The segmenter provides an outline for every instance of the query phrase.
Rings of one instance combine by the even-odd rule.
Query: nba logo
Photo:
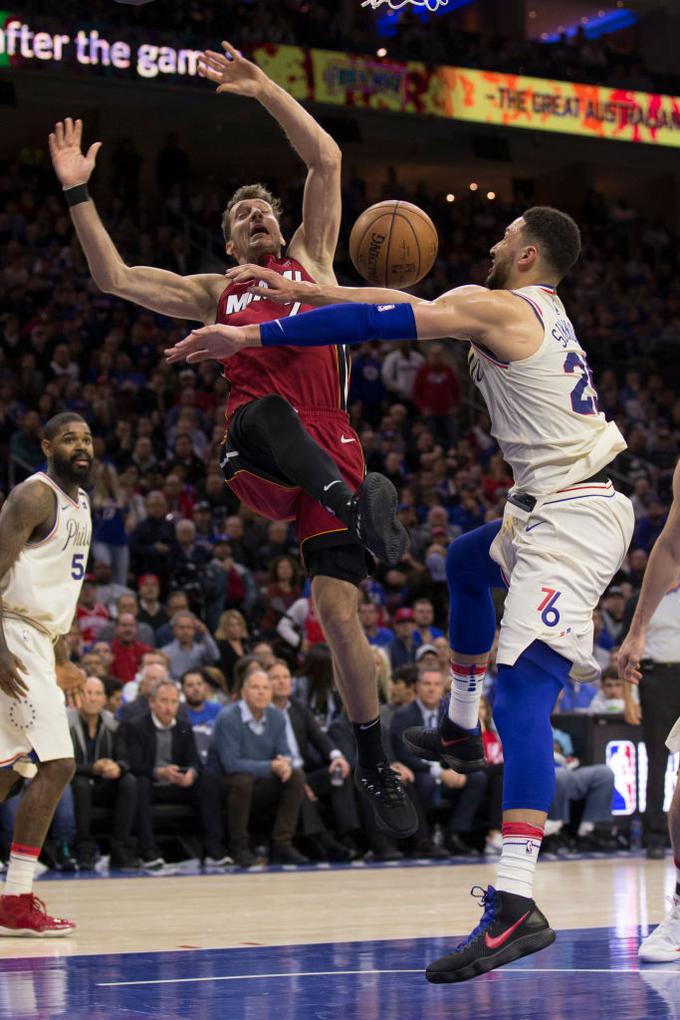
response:
[[[612,815],[631,815],[635,812],[637,804],[637,775],[636,748],[634,742],[624,739],[609,741],[606,748],[606,764],[614,771],[615,785],[612,806]]]

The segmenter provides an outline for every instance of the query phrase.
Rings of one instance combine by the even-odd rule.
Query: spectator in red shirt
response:
[[[110,674],[125,683],[134,678],[139,668],[143,655],[153,650],[150,646],[136,640],[136,619],[131,613],[123,613],[118,619],[115,630],[115,634],[111,642],[111,650],[113,654],[113,659],[110,669]]]
[[[434,344],[428,349],[426,362],[420,367],[416,376],[413,389],[413,402],[418,411],[425,417],[436,435],[448,444],[454,443],[455,435],[455,421],[453,416],[460,404],[461,398],[460,384],[454,371],[445,358],[443,346],[439,344]]]
[[[97,601],[93,575],[86,575],[76,609],[76,619],[85,644],[90,644],[97,640],[98,633],[108,622],[110,618],[109,612],[105,605]]]

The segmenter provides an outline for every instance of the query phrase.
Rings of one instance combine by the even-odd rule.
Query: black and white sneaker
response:
[[[367,474],[359,486],[351,502],[352,522],[349,526],[359,541],[378,559],[390,566],[397,565],[409,548],[409,538],[406,529],[396,516],[398,501],[398,494],[393,484],[384,476],[375,472]]]
[[[401,839],[414,835],[418,828],[418,818],[416,810],[397,775],[390,767],[386,760],[372,769],[357,765],[354,774],[355,785],[373,810],[377,826],[394,837]]]
[[[442,714],[437,729],[429,729],[422,727],[408,727],[402,735],[403,744],[414,754],[423,759],[438,762],[443,766],[464,774],[483,770],[486,766],[480,725],[473,731],[462,728],[448,718],[448,714]]]
[[[527,955],[537,952],[551,944],[556,936],[545,917],[532,899],[503,891],[498,891],[491,885],[485,890],[478,886],[472,888],[472,895],[479,899],[485,909],[480,923],[469,936],[455,947],[451,954],[440,958],[429,965],[426,970],[426,979],[432,983],[453,983],[468,980]]]

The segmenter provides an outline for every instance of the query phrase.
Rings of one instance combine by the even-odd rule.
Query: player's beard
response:
[[[502,261],[494,260],[492,267],[485,280],[485,285],[489,290],[506,289],[509,275]]]
[[[52,460],[54,473],[58,478],[63,479],[68,485],[78,485],[82,487],[86,487],[90,484],[92,467],[92,458],[83,454],[77,456],[61,457],[55,453]],[[75,461],[81,459],[87,456],[88,464],[87,468],[76,466]]]

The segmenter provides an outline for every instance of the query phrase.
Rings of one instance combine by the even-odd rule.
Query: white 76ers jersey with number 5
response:
[[[529,305],[544,331],[544,339],[538,350],[528,358],[504,363],[480,344],[472,343],[469,354],[469,365],[472,378],[484,396],[491,420],[492,432],[513,472],[515,487],[536,497],[540,497],[590,477],[605,467],[615,456],[626,448],[626,443],[616,424],[607,420],[599,408],[587,359],[561,301],[552,287],[530,286],[512,292]]]

